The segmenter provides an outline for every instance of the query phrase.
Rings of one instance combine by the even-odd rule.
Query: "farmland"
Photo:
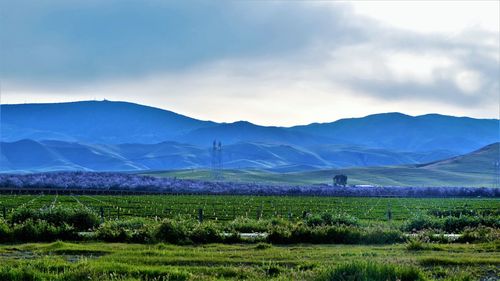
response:
[[[431,210],[439,210],[448,211],[456,209],[461,210],[473,210],[479,212],[494,211],[499,209],[500,199],[492,198],[417,198],[331,197],[309,196],[254,196],[232,195],[164,195],[117,196],[95,195],[0,195],[0,208],[5,208],[6,215],[14,209],[22,206],[35,209],[53,206],[88,207],[99,213],[102,207],[105,218],[112,219],[137,217],[152,218],[169,218],[179,215],[187,215],[196,219],[201,208],[206,219],[227,221],[238,217],[259,218],[268,219],[278,217],[295,220],[301,218],[305,211],[309,214],[318,214],[326,212],[348,214],[363,220],[375,222],[387,222],[389,212],[393,221],[402,221],[420,213],[425,213]]]

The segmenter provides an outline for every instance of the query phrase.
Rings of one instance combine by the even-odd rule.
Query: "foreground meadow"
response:
[[[254,280],[396,280],[398,274],[405,280],[498,280],[500,272],[500,248],[498,243],[460,244],[428,244],[425,248],[418,250],[411,250],[407,244],[383,245],[298,245],[242,244],[225,245],[221,244],[191,245],[180,246],[160,243],[148,245],[139,244],[103,243],[79,243],[56,242],[48,243],[5,245],[0,247],[0,280],[239,280],[243,279]],[[356,279],[347,277],[352,270],[359,271],[376,271],[370,273],[373,279]],[[384,279],[376,279],[377,271],[387,274]],[[395,273],[395,278],[390,277],[391,272]]]

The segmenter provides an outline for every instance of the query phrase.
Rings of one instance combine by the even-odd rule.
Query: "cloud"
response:
[[[403,17],[397,15],[388,21],[380,18],[388,12],[360,11],[359,4],[307,2],[204,2],[123,1],[53,2],[16,2],[5,4],[10,16],[0,19],[0,40],[7,43],[2,46],[3,61],[1,70],[4,102],[55,101],[100,98],[133,101],[169,109],[196,117],[221,121],[249,120],[257,123],[290,125],[302,123],[331,121],[343,117],[361,116],[384,111],[400,111],[411,114],[437,113],[483,117],[498,117],[498,96],[499,50],[498,33],[491,26],[491,16],[477,24],[445,25],[434,33],[427,21],[423,27],[408,25]],[[434,11],[429,20],[440,26]],[[461,18],[454,15],[453,23]]]

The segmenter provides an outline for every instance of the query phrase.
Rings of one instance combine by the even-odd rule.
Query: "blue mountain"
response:
[[[399,113],[388,113],[372,115],[361,118],[342,119],[334,122],[290,127],[259,126],[248,122],[220,123],[198,120],[166,110],[125,102],[99,101],[83,101],[67,103],[0,105],[0,150],[0,171],[45,170],[137,170],[202,168],[210,166],[210,147],[214,139],[222,141],[224,148],[224,166],[234,168],[257,168],[283,171],[425,163],[460,155],[499,141],[499,120],[449,116],[434,114],[413,117]]]
[[[214,126],[215,122],[197,120],[169,111],[142,105],[124,102],[98,101],[84,101],[65,103],[0,105],[1,126],[1,141],[15,141],[23,139],[43,140],[47,139],[69,141],[78,141],[94,143],[114,144],[123,143],[159,143],[198,128]]]
[[[291,130],[328,138],[335,138],[341,141],[357,145],[402,151],[411,151],[416,152],[421,151],[444,150],[452,151],[458,154],[466,153],[498,141],[500,137],[500,121],[493,119],[477,119],[465,117],[457,117],[435,114],[422,115],[414,117],[399,113],[386,113],[372,115],[361,118],[342,119],[331,123],[318,123],[288,128]]]

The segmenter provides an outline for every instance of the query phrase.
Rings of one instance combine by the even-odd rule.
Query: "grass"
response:
[[[285,246],[262,244],[255,245],[239,244],[232,245],[212,244],[196,246],[177,246],[163,243],[150,245],[109,243],[78,243],[56,242],[0,246],[0,280],[81,280],[85,278],[92,280],[282,280],[394,280],[391,275],[404,280],[461,280],[461,275],[484,276],[499,273],[500,256],[498,246],[493,243],[476,244],[472,247],[466,244],[452,244],[440,245],[448,256],[442,257],[444,251],[433,251],[431,247],[426,251],[409,252],[403,244],[379,246],[353,245],[301,245]],[[369,279],[338,279],[339,274],[353,272],[353,269]],[[18,259],[28,253],[33,253],[30,260]],[[371,263],[361,263],[358,261],[369,259]]]

